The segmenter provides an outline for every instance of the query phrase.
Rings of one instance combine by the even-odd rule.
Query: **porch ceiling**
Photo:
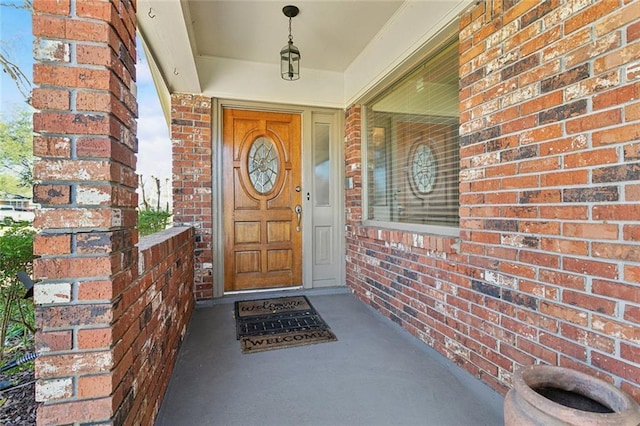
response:
[[[302,51],[305,68],[312,69],[343,72],[388,20],[403,1],[295,1],[236,1],[192,1],[188,3],[192,19],[190,24],[195,37],[195,50],[198,56],[225,58],[279,65],[279,51],[287,43],[288,19],[282,14],[282,7],[290,3],[300,6],[300,14],[292,20],[292,30],[294,42]]]
[[[419,48],[426,33],[434,33],[458,13],[470,0],[427,0],[417,1],[383,0],[139,0],[137,13],[139,29],[151,58],[154,77],[168,93],[183,92],[238,99],[342,107],[363,87],[350,87],[348,74],[353,74],[351,78],[363,82],[362,73],[375,73],[366,78],[376,77],[411,49]],[[292,22],[293,41],[302,53],[301,79],[295,82],[282,81],[279,74],[279,51],[287,43],[288,19],[282,14],[282,7],[288,4],[298,5],[300,13]],[[381,65],[372,67],[367,56],[379,58]],[[383,49],[383,56],[375,49]]]

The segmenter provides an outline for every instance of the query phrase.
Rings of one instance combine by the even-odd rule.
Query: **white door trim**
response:
[[[307,201],[306,193],[310,191],[313,176],[312,149],[312,137],[313,113],[330,114],[336,114],[335,145],[335,153],[338,157],[337,164],[343,164],[344,153],[340,135],[343,128],[343,114],[341,110],[305,106],[276,104],[212,98],[212,110],[214,114],[212,118],[212,163],[215,171],[212,175],[212,214],[213,234],[212,238],[213,264],[213,297],[218,298],[224,296],[224,231],[222,200],[222,180],[220,174],[222,167],[222,111],[227,108],[300,114],[302,119],[302,178],[303,208],[302,227],[303,231],[302,258],[302,266],[303,288],[313,288],[313,275],[312,236],[313,216],[304,212],[312,212],[311,202]],[[335,199],[337,200],[337,250],[343,254],[345,249],[344,218],[344,189],[342,184],[344,172],[343,167],[337,167]],[[344,255],[342,255],[338,273],[338,285],[345,285],[345,268]]]

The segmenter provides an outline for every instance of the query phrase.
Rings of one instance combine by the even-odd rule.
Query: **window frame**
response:
[[[439,37],[429,44],[427,52],[415,56],[412,61],[413,65],[405,69],[393,78],[386,80],[386,84],[380,84],[361,101],[361,161],[362,203],[362,222],[364,226],[381,228],[447,237],[460,237],[460,226],[450,226],[389,221],[370,218],[369,176],[369,145],[373,142],[369,140],[369,129],[368,106],[390,87],[398,83],[413,73],[417,66],[423,63],[458,37],[457,33],[450,33],[443,37]],[[460,208],[460,196],[458,192],[458,212]],[[386,133],[392,130],[385,127]],[[458,117],[458,127],[460,122]]]

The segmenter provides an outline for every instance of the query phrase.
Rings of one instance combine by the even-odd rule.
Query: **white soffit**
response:
[[[280,78],[280,70],[279,65],[220,58],[200,57],[196,59],[204,95],[213,97],[237,100],[242,100],[334,108],[345,108],[342,101],[344,94],[343,73],[310,69],[301,69],[301,79],[294,81],[286,81]]]
[[[166,87],[172,92],[200,93],[201,89],[198,78],[195,61],[181,3],[179,0],[139,0],[137,6],[138,29],[147,43],[147,47],[162,75]]]

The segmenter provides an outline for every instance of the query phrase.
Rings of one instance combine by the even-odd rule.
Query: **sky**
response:
[[[168,127],[163,114],[142,47],[138,43],[137,54],[137,87],[139,115],[138,120],[138,132],[139,148],[137,170],[143,177],[147,194],[155,194],[155,185],[152,180],[153,175],[161,180],[163,194],[162,205],[166,205],[166,197],[170,198],[166,183],[167,179],[171,179],[171,144]],[[16,64],[32,81],[33,51],[33,38],[31,28],[31,16],[29,11],[0,5],[0,48],[3,54]],[[0,118],[7,119],[17,110],[30,108],[12,80],[6,73],[0,71]],[[2,4],[11,3],[22,4],[22,0],[0,0]]]

